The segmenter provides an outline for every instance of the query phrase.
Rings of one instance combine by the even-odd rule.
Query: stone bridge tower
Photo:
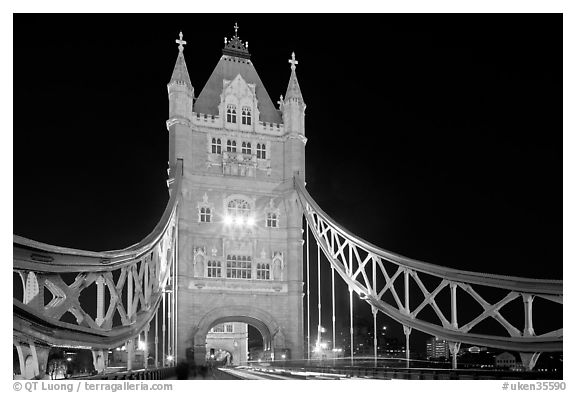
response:
[[[250,59],[248,45],[240,40],[236,31],[231,39],[226,39],[221,58],[198,97],[194,93],[183,54],[185,42],[180,34],[178,58],[168,86],[169,102],[169,118],[167,123],[171,164],[182,158],[184,171],[179,226],[177,318],[178,358],[204,363],[206,335],[212,326],[225,322],[245,322],[257,328],[262,334],[269,356],[278,358],[280,352],[290,359],[302,358],[304,352],[302,270],[302,214],[293,184],[294,175],[304,179],[305,159],[304,103],[295,73],[297,61],[292,53],[291,73],[285,98],[280,99],[278,109],[272,102]]]

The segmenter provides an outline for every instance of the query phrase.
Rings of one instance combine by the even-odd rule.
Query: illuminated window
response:
[[[227,257],[227,264],[226,268],[227,278],[238,279],[251,279],[252,267],[251,256],[229,255]]]
[[[252,154],[251,149],[251,143],[249,142],[242,142],[242,153],[245,154]]]
[[[242,124],[245,125],[251,125],[251,109],[248,107],[242,107],[242,113],[241,111],[242,119]]]
[[[233,333],[233,323],[226,323],[224,324],[220,324],[213,327],[210,331],[212,333]]]
[[[219,261],[208,261],[207,272],[207,277],[221,277],[221,262]]]
[[[256,278],[258,279],[265,280],[269,280],[270,278],[270,264],[266,263],[258,263],[256,269]]]
[[[248,217],[250,212],[250,206],[248,202],[242,199],[234,199],[228,202],[227,211],[228,215],[235,217]]]
[[[278,226],[278,216],[277,214],[272,212],[268,212],[266,215],[266,227],[275,228],[279,227]]]
[[[227,108],[227,122],[230,123],[236,123],[236,106],[234,105],[228,105]]]
[[[230,140],[228,140],[227,143],[227,151],[230,152],[236,152],[236,141]]]
[[[211,148],[211,152],[214,154],[221,154],[222,148],[221,139],[217,138],[212,138]]]
[[[199,216],[199,221],[202,222],[207,223],[211,222],[211,209],[208,207],[200,207]]]
[[[267,145],[258,143],[256,146],[256,154],[258,159],[266,159],[266,146]]]

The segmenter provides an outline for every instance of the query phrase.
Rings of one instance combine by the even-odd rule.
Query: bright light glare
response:
[[[224,223],[227,225],[231,225],[234,221],[233,217],[229,215],[226,215],[224,218]]]
[[[175,358],[171,355],[168,355],[167,358],[168,361],[171,361]]]
[[[73,358],[69,357],[66,359],[68,362],[72,361],[72,359]]]
[[[252,217],[248,217],[247,220],[247,225],[250,226],[254,226],[255,222],[255,219]]]
[[[282,359],[286,359],[286,355],[284,354],[281,355]]]
[[[146,342],[140,340],[139,342],[138,340],[138,350],[145,350],[147,346],[146,343]]]

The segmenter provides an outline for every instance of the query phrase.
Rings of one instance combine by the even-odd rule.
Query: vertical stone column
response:
[[[16,346],[18,354],[20,366],[20,375],[27,379],[35,379],[33,378],[41,379],[46,375],[48,355],[50,351],[50,347],[42,346],[36,344],[32,342],[28,343],[20,342],[13,344]]]
[[[98,374],[102,374],[104,373],[106,368],[108,355],[108,351],[106,350],[98,349],[100,350],[92,350],[93,362],[93,364],[95,369]]]

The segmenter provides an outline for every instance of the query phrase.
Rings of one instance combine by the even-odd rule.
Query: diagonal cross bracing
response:
[[[551,302],[562,304],[562,280],[540,280],[465,271],[434,265],[404,257],[377,247],[356,236],[340,226],[325,213],[308,194],[301,179],[295,178],[294,182],[300,203],[304,208],[304,216],[316,241],[330,264],[348,286],[375,309],[384,313],[409,328],[413,328],[455,343],[463,342],[472,344],[526,352],[561,351],[563,344],[563,330],[559,329],[540,335],[524,334],[500,313],[501,308],[520,296],[526,299],[541,298]],[[470,295],[473,300],[482,307],[483,311],[470,322],[459,328],[457,323],[456,292],[458,286]],[[397,292],[394,283],[402,272],[405,276],[405,285],[407,285],[407,277],[411,275],[424,299],[412,312],[408,312],[408,301],[409,291],[405,289],[403,302]],[[471,329],[486,318],[492,318],[500,323],[510,336],[502,336],[471,333]],[[508,291],[503,299],[493,305],[487,302],[472,288],[473,284]],[[376,291],[379,287],[373,266],[373,279],[366,274],[366,267],[370,261],[378,265],[385,281],[382,290]],[[444,311],[435,298],[445,287],[450,287],[451,305]],[[420,311],[429,304],[440,320],[440,324],[419,318]],[[429,293],[419,275],[439,277],[442,281]],[[384,266],[383,260],[398,267],[394,275],[390,277]],[[526,319],[531,327],[532,311],[530,303],[525,307]],[[383,296],[389,289],[394,298],[393,304],[386,301]],[[452,323],[446,319],[445,315],[451,315]],[[367,255],[361,259],[359,250]],[[361,274],[365,284],[358,280]],[[348,247],[347,256],[344,247]],[[356,260],[357,267],[353,267]]]

